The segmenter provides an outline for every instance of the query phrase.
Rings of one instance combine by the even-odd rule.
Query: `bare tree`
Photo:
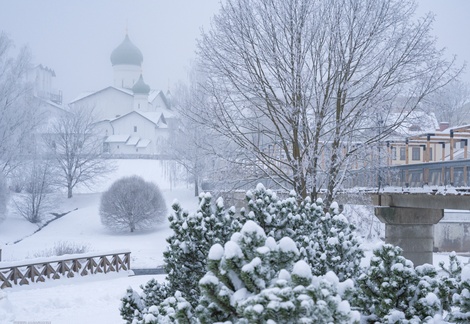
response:
[[[32,85],[27,82],[27,75],[31,68],[31,56],[29,50],[25,47],[20,49],[16,57],[10,55],[14,47],[13,42],[2,32],[0,32],[0,171],[7,175],[22,163],[24,155],[29,153],[31,146],[34,141],[33,136],[34,131],[41,121],[38,108],[40,102],[33,96]]]
[[[9,192],[5,179],[1,173],[0,174],[0,222],[1,222],[5,219],[6,215],[7,205],[9,196]]]
[[[200,74],[197,68],[193,65],[189,71],[189,84],[180,83],[177,85],[174,98],[173,107],[179,116],[179,123],[178,128],[172,130],[171,140],[166,150],[171,159],[183,167],[190,176],[194,184],[194,190],[195,196],[199,196],[199,191],[203,177],[210,172],[214,173],[214,166],[212,162],[216,159],[216,152],[221,146],[216,144],[218,138],[213,130],[205,125],[197,124],[197,116],[204,114],[208,102],[206,94],[200,87],[200,81],[204,76]]]
[[[52,161],[48,160],[32,159],[27,167],[22,168],[24,173],[26,174],[24,186],[24,193],[15,200],[15,204],[18,211],[25,219],[32,223],[40,223],[43,219],[46,210],[52,206],[52,201],[50,197],[53,188],[55,173],[51,164]]]
[[[448,122],[450,126],[458,126],[470,123],[470,110],[468,105],[470,104],[470,89],[468,84],[458,80],[454,80],[434,93],[430,97],[426,102],[429,106],[430,110],[434,112],[437,118],[441,122]]]
[[[136,176],[131,176],[122,178],[114,182],[108,190],[102,194],[100,208],[100,214],[102,223],[106,226],[116,231],[129,230],[133,232],[137,229],[150,229],[156,224],[165,220],[166,208],[164,199],[158,187],[154,184],[150,182],[146,182],[143,178]]]
[[[204,114],[199,116],[199,122],[209,126],[243,149],[244,158],[287,189],[293,188],[303,197],[310,195],[315,199],[321,187],[327,189],[327,202],[331,200],[351,160],[357,152],[387,136],[415,109],[424,98],[447,83],[459,73],[454,63],[445,61],[430,35],[433,18],[430,14],[413,21],[416,5],[413,0],[320,0],[227,0],[213,20],[210,31],[203,34],[198,46],[199,56],[208,80],[203,86],[212,99]],[[387,121],[380,124],[382,128],[377,132],[378,120]]]
[[[43,135],[47,147],[52,157],[56,162],[60,171],[59,185],[67,188],[67,197],[71,198],[73,194],[73,189],[79,184],[90,186],[102,177],[114,169],[111,161],[105,159],[102,152],[103,138],[98,135],[95,129],[93,110],[87,107],[75,107],[58,117],[52,125],[48,133]]]

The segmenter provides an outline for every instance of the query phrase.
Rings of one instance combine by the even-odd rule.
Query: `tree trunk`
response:
[[[73,194],[72,196],[72,186],[69,184],[67,187],[67,198],[72,198]]]
[[[199,195],[198,178],[196,175],[194,178],[194,191],[195,197],[198,197]]]

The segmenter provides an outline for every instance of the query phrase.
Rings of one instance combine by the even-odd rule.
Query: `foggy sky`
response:
[[[154,89],[166,90],[173,87],[174,83],[185,78],[190,59],[194,57],[196,39],[200,34],[201,25],[208,30],[210,19],[218,10],[220,0],[39,0],[0,0],[0,30],[5,31],[17,46],[28,45],[33,53],[33,63],[47,66],[55,70],[57,76],[54,81],[55,88],[63,90],[66,103],[86,91],[95,91],[112,84],[112,69],[109,57],[113,49],[121,43],[125,36],[126,25],[130,39],[142,52],[144,57],[143,68],[144,80]],[[439,48],[446,47],[446,55],[456,54],[460,63],[465,60],[470,62],[470,20],[468,14],[470,10],[470,0],[419,0],[419,15],[431,11],[435,13],[434,34],[438,39],[437,44]],[[470,72],[463,74],[463,80],[470,83]]]

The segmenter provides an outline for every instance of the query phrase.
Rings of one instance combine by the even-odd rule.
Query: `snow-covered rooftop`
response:
[[[136,136],[132,136],[127,140],[126,145],[134,146],[139,142],[140,138],[141,137]]]
[[[118,134],[120,135],[112,135],[108,136],[108,138],[104,141],[107,143],[123,143],[127,142],[130,136],[131,135]]]
[[[149,139],[141,139],[138,143],[136,147],[139,148],[144,148],[148,146],[150,144],[151,140]]]

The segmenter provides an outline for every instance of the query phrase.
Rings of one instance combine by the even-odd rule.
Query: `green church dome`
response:
[[[110,58],[112,65],[136,65],[141,66],[143,60],[143,56],[141,52],[130,40],[127,33],[124,41],[112,52]]]
[[[133,94],[149,94],[150,90],[150,86],[146,84],[143,80],[143,78],[141,74],[138,80],[134,85],[131,90],[135,93]]]

